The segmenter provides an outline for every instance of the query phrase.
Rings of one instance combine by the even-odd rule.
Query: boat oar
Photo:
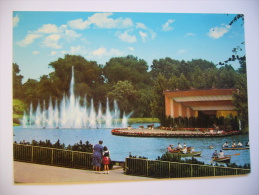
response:
[[[224,156],[229,156],[240,155],[240,153],[236,153],[238,154],[226,155]]]
[[[213,163],[215,159],[215,157],[213,157],[211,162],[209,163]]]

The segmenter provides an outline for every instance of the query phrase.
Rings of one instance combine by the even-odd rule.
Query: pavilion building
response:
[[[221,117],[221,116],[225,117],[231,114],[236,117],[237,113],[233,104],[233,94],[237,92],[237,89],[219,89],[211,88],[213,89],[199,90],[194,89],[192,90],[185,90],[179,91],[181,90],[170,91],[168,90],[163,92],[165,96],[165,108],[166,116],[170,116],[171,118],[184,117],[200,117],[204,116],[217,117]]]

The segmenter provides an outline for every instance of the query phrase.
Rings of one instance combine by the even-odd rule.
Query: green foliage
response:
[[[13,99],[13,111],[14,117],[19,117],[19,115],[23,115],[24,111],[25,109],[26,111],[26,104],[22,101],[18,99]]]
[[[41,76],[39,80],[30,79],[22,85],[22,92],[21,99],[26,103],[28,108],[31,103],[35,109],[39,102],[47,107],[50,99],[60,102],[64,94],[69,94],[69,89],[71,78],[71,72],[72,66],[74,66],[75,82],[75,87],[74,91],[76,96],[80,96],[83,104],[83,97],[87,97],[88,103],[93,97],[96,109],[100,102],[103,106],[104,112],[107,97],[109,97],[111,106],[116,99],[120,109],[124,111],[128,114],[134,110],[132,117],[153,117],[158,118],[163,126],[168,125],[174,125],[175,122],[165,116],[165,105],[163,92],[166,90],[181,90],[217,88],[231,88],[235,87],[239,89],[240,93],[235,95],[234,103],[239,114],[239,118],[242,122],[242,129],[247,129],[248,125],[247,97],[246,88],[246,74],[242,73],[246,70],[246,65],[244,60],[240,60],[241,67],[236,72],[231,65],[225,65],[218,68],[211,62],[200,59],[194,59],[190,61],[180,61],[172,59],[168,57],[158,60],[154,59],[149,72],[147,63],[143,60],[131,55],[124,57],[118,57],[112,58],[107,62],[105,66],[97,65],[96,62],[87,60],[81,56],[69,55],[65,55],[65,57],[52,62],[48,65],[55,70],[48,75]],[[14,63],[14,77],[17,85],[21,84],[22,75],[18,75],[19,71],[18,65]],[[185,126],[187,118],[177,125]]]
[[[140,86],[143,84],[148,84],[150,81],[148,71],[147,73],[148,67],[148,66],[145,60],[139,59],[138,58],[131,55],[129,55],[125,57],[119,57],[111,58],[106,64],[103,69],[104,75],[108,82],[112,84],[116,84],[119,81],[123,81],[127,80],[133,84],[135,86]]]
[[[161,157],[158,156],[156,160],[165,161],[175,162],[184,163],[194,164],[205,165],[205,163],[201,161],[200,161],[193,157],[191,158],[187,158],[181,159],[183,158],[176,156],[178,155],[173,155],[168,152],[164,153]],[[236,165],[235,163],[228,163],[227,162],[226,167],[237,168],[239,168],[250,169],[250,165],[249,163],[247,164],[242,165],[244,166],[240,165]],[[218,166],[217,162],[215,166]]]
[[[20,71],[19,66],[15,63],[13,63],[13,98],[21,98],[23,97],[22,82],[23,76],[18,74],[20,73]]]
[[[235,85],[235,78],[237,75],[237,73],[232,66],[228,65],[223,66],[225,67],[220,67],[217,74],[217,79],[218,77],[215,88],[233,88]]]
[[[113,87],[112,91],[108,92],[107,96],[111,99],[117,100],[118,104],[120,105],[120,109],[121,109],[127,113],[128,113],[134,109],[134,102],[136,102],[137,96],[137,92],[134,88],[134,86],[127,80],[123,80],[125,81],[118,81]]]
[[[103,81],[101,73],[102,73],[101,68],[95,61],[88,61],[84,58],[81,56],[69,55],[65,55],[64,59],[60,58],[56,61],[50,63],[49,66],[50,66],[55,69],[53,76],[54,77],[58,78],[59,82],[59,87],[62,92],[68,92],[69,90],[71,75],[72,66],[74,66],[75,82],[76,83],[84,83],[88,85],[89,87],[93,87],[99,83]]]
[[[153,80],[155,80],[159,75],[160,74],[164,75],[165,78],[168,79],[172,77],[174,74],[177,78],[180,74],[180,70],[179,69],[180,65],[180,61],[171,59],[171,58],[168,57],[164,59],[155,60],[157,59],[153,60],[152,66],[151,64],[151,69],[150,73]]]
[[[41,141],[43,140],[38,141],[32,140],[32,142],[31,143],[27,142],[25,143],[29,145],[44,147],[53,148],[68,150],[79,151],[84,152],[88,152],[92,153],[93,151],[93,145],[88,141],[87,140],[84,144],[81,139],[79,142],[79,143],[74,144],[73,146],[69,145],[66,147],[64,143],[62,144],[61,145],[59,138],[56,143],[52,144],[50,140]],[[24,144],[24,142],[20,142],[20,144]]]
[[[175,162],[185,163],[196,164],[204,165],[204,162],[200,161],[199,161],[195,158],[193,157],[189,159],[188,158],[180,159],[182,158],[176,155],[173,155],[168,152],[166,152],[166,153],[162,155],[163,156],[157,158],[156,160],[166,161]]]
[[[165,116],[165,105],[163,91],[167,90],[168,84],[168,80],[160,73],[154,83],[152,94],[151,108],[152,116],[158,118],[161,122],[163,124]]]
[[[241,121],[241,129],[244,130],[246,129],[247,131],[248,123],[248,106],[247,87],[247,79],[246,74],[242,74],[241,72],[236,78],[236,83],[235,87],[239,90],[233,96],[233,103],[236,108],[238,115],[238,117]]]
[[[164,123],[163,125],[167,127],[171,127],[186,128],[190,127],[195,128],[214,128],[213,125],[213,124],[217,124],[220,128],[222,130],[228,131],[235,130],[239,130],[239,124],[237,116],[229,115],[230,116],[222,117],[224,116],[220,117],[211,118],[207,116],[191,117],[179,117],[173,118],[169,116],[164,118]]]

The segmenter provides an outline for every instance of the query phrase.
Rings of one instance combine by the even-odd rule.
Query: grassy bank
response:
[[[13,99],[13,126],[21,125],[19,123],[20,119],[22,119],[24,110],[26,110],[26,108],[27,108],[25,103],[22,101],[18,99]]]
[[[159,118],[129,118],[128,121],[129,124],[138,123],[159,123],[161,122],[157,119]]]

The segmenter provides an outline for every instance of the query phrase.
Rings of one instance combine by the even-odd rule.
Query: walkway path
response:
[[[14,161],[14,182],[19,183],[61,183],[68,182],[72,183],[77,182],[83,183],[102,182],[113,182],[115,181],[120,182],[125,181],[152,180],[152,178],[135,176],[125,175],[123,171],[122,167],[115,167],[115,169],[111,170],[109,174],[96,174],[95,171],[89,170],[84,170],[67,168],[51,166],[36,164],[20,162]]]

